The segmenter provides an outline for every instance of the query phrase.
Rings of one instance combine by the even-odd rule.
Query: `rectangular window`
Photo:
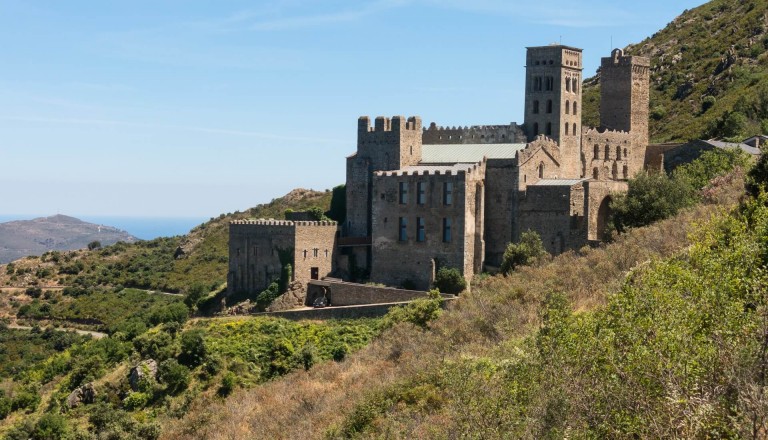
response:
[[[400,182],[399,185],[399,203],[402,204],[407,204],[408,202],[408,189],[407,182]]]
[[[446,205],[452,205],[453,195],[453,183],[451,182],[444,182],[443,185],[443,204]]]
[[[407,218],[403,217],[399,217],[399,241],[407,241]]]
[[[443,218],[443,242],[448,243],[452,242],[451,241],[451,219],[449,218]]]
[[[425,223],[424,218],[421,217],[417,217],[416,222],[417,232],[416,237],[418,242],[424,242],[425,240]]]
[[[417,203],[420,205],[424,205],[426,202],[426,182],[421,181],[417,183]]]

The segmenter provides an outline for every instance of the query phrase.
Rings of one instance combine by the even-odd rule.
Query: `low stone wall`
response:
[[[331,307],[312,309],[307,309],[275,312],[271,312],[256,314],[258,316],[265,316],[276,317],[293,320],[319,320],[342,319],[350,319],[380,317],[386,315],[389,310],[394,307],[407,305],[409,302],[394,302],[396,303],[362,305],[339,307]],[[447,309],[452,301],[458,299],[452,295],[451,297],[445,297],[441,305],[442,309]]]
[[[308,286],[307,305],[312,305],[315,298],[322,295],[325,290],[330,300],[330,304],[335,307],[340,306],[363,305],[387,303],[404,302],[410,301],[427,297],[427,293],[423,291],[408,290],[338,281],[321,280],[323,281],[311,281]]]

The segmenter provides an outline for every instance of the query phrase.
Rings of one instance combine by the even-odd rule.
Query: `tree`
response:
[[[768,155],[763,152],[760,156],[756,163],[747,174],[746,185],[747,192],[756,198],[761,191],[766,192],[768,183]]]
[[[178,357],[180,363],[192,367],[202,364],[206,358],[207,352],[205,344],[203,331],[199,329],[192,329],[181,334],[180,353]]]
[[[207,290],[205,286],[200,283],[194,283],[190,288],[184,300],[185,305],[191,310],[194,310],[197,306],[198,302],[207,294]]]
[[[188,386],[190,381],[190,371],[186,366],[179,364],[176,359],[167,359],[158,365],[158,377],[160,382],[166,385],[166,393],[173,395],[185,390]]]
[[[442,267],[438,271],[435,277],[434,285],[440,292],[452,294],[457,294],[466,289],[467,285],[466,281],[460,271],[455,268]]]
[[[529,230],[521,233],[521,239],[519,243],[510,243],[505,250],[500,269],[503,274],[507,274],[516,268],[517,266],[534,264],[549,255],[544,246],[539,234],[534,231]]]
[[[611,205],[613,225],[618,232],[624,232],[627,228],[644,226],[675,215],[679,210],[692,205],[696,200],[696,191],[687,179],[671,179],[664,172],[650,173],[643,171],[628,181],[628,192],[614,196]]]
[[[100,241],[93,241],[87,244],[88,251],[89,250],[94,250],[99,249],[103,246],[102,245]]]
[[[346,185],[340,185],[332,188],[332,196],[329,210],[327,216],[333,220],[341,224],[346,220]]]

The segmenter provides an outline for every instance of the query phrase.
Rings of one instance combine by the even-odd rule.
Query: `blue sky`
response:
[[[0,214],[49,215],[57,212],[72,215],[209,217],[251,207],[299,187],[323,190],[344,182],[345,157],[355,151],[356,121],[359,115],[421,115],[425,124],[456,125],[522,123],[525,47],[558,42],[584,48],[585,77],[593,75],[600,59],[612,48],[638,42],[660,29],[684,10],[705,3],[699,0],[625,2],[564,0],[529,2],[495,0],[221,1],[170,0],[162,1],[0,0]]]

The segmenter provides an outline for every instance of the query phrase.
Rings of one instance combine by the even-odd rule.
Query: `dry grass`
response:
[[[743,192],[743,179],[737,178],[722,183],[715,198],[720,204],[703,204],[688,210],[674,218],[624,234],[613,243],[597,249],[588,249],[559,256],[539,267],[523,268],[507,277],[490,277],[478,283],[472,293],[464,296],[426,332],[404,324],[391,328],[372,344],[340,363],[327,362],[306,372],[300,371],[250,390],[239,390],[225,400],[210,398],[197,401],[182,420],[166,420],[162,439],[206,438],[215,439],[270,438],[277,439],[322,438],[329,427],[340,424],[350,412],[372,392],[436,371],[445,360],[484,355],[495,349],[504,341],[525,336],[539,325],[541,300],[551,291],[567,293],[576,310],[589,310],[604,303],[608,295],[618,289],[631,269],[651,259],[672,256],[688,246],[688,236],[693,224],[706,220],[718,211],[732,207]],[[452,422],[443,415],[427,416],[436,420],[391,420],[387,422],[397,425],[396,431],[419,437],[436,437]],[[438,426],[437,431],[430,431],[429,426]]]

